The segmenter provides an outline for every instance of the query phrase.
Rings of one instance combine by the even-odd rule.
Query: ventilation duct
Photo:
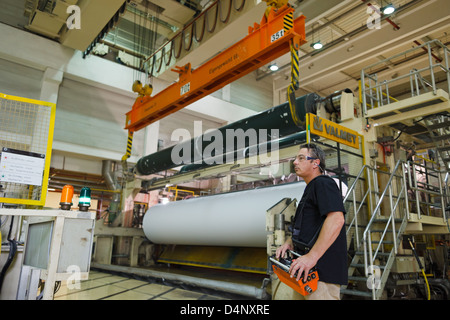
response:
[[[105,180],[105,183],[108,189],[114,191],[121,191],[121,184],[117,182],[114,176],[115,166],[116,168],[116,163],[110,160],[103,160],[102,165],[102,174]],[[109,213],[109,221],[112,222],[115,218],[119,212],[120,208],[121,198],[121,193],[114,193],[108,209]]]

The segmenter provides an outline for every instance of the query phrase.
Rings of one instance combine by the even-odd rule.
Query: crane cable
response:
[[[291,82],[287,89],[289,105],[292,117],[296,125],[300,125],[301,121],[298,118],[295,106],[296,99],[295,95],[295,91],[299,88],[299,79],[298,52],[295,48],[291,42]]]
[[[298,117],[296,112],[295,103],[296,99],[295,96],[295,92],[299,87],[299,57],[298,50],[295,45],[293,40],[290,41],[291,65],[291,82],[287,88],[288,98],[289,105],[292,117],[296,125],[301,125],[302,121]],[[294,25],[294,21],[293,12],[287,14],[284,18],[283,22],[284,26],[284,31],[287,32],[291,30]]]

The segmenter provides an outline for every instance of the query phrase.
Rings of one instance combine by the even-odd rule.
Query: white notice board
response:
[[[45,154],[39,154],[3,148],[2,151],[0,161],[0,182],[7,182],[31,185],[42,186],[45,161]]]

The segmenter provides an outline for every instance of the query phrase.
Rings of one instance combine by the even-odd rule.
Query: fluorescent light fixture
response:
[[[382,11],[384,15],[389,15],[393,13],[396,9],[395,8],[392,4],[388,4],[388,5],[382,8]]]
[[[273,64],[270,64],[268,68],[272,71],[273,71],[273,72],[278,70],[279,69],[276,63],[271,63]]]
[[[320,41],[318,41],[313,43],[312,42],[311,47],[314,48],[316,50],[318,50],[322,48],[323,46]]]

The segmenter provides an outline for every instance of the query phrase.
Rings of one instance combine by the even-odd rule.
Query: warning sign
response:
[[[45,161],[45,155],[4,148],[2,150],[0,161],[0,182],[6,182],[40,186],[42,185]]]

